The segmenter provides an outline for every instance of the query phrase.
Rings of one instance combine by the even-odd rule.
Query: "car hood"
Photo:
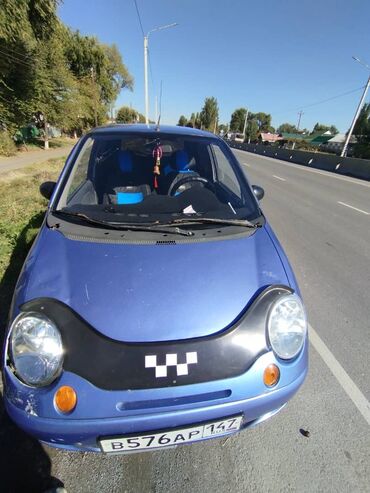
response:
[[[42,297],[54,298],[68,305],[97,330],[108,337],[121,341],[138,342],[168,341],[206,336],[223,330],[234,322],[262,289],[271,284],[288,284],[287,277],[281,260],[264,226],[252,234],[233,239],[164,245],[102,243],[69,239],[59,232],[43,226],[26,262],[18,283],[15,300],[15,311],[23,302]]]

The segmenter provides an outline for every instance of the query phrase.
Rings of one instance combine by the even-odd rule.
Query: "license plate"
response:
[[[123,453],[131,451],[145,450],[164,447],[171,447],[186,443],[189,443],[201,440],[205,438],[230,434],[239,430],[242,422],[243,415],[236,416],[217,421],[190,427],[174,430],[160,432],[148,433],[141,435],[104,438],[99,441],[102,451],[106,453]]]

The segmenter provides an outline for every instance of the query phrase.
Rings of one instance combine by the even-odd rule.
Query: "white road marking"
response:
[[[287,180],[276,175],[274,175],[272,176],[279,180],[284,181],[285,181]]]
[[[370,184],[366,182],[359,179],[352,179],[349,177],[343,176],[330,172],[321,171],[316,169],[308,168],[307,166],[295,164],[290,162],[254,153],[250,153],[254,156],[263,159],[265,159],[272,164],[273,162],[296,168],[303,171],[308,172],[320,174],[324,176],[333,178],[349,182],[360,185],[365,187],[370,188]],[[242,151],[235,149],[235,151],[245,153],[249,151]]]
[[[331,352],[310,324],[309,327],[309,338],[312,345],[319,354],[334,376],[343,389],[369,425],[370,425],[370,403]]]
[[[340,201],[336,202],[339,204],[347,207],[357,211],[366,215],[370,215],[370,213],[365,211],[361,209],[359,209],[355,207]]]
[[[250,164],[244,162],[243,165],[248,166],[246,167],[251,167]]]

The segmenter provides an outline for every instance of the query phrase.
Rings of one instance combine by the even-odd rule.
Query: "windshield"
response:
[[[58,200],[56,210],[60,210],[84,214],[102,220],[138,223],[166,222],[179,218],[194,217],[253,220],[260,215],[257,204],[247,183],[229,148],[221,140],[213,138],[153,133],[131,133],[94,134],[86,138],[75,160]]]

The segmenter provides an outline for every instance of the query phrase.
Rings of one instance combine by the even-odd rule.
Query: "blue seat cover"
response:
[[[126,150],[120,150],[118,154],[118,161],[120,169],[123,173],[129,173],[133,171],[133,166],[132,157],[130,152]]]

